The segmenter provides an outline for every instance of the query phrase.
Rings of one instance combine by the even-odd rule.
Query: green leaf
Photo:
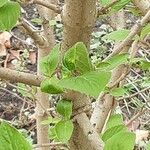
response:
[[[104,148],[104,150],[132,150],[134,149],[135,141],[135,134],[130,132],[118,132],[120,133],[116,134],[106,141]]]
[[[150,142],[148,142],[146,146],[146,150],[150,150]]]
[[[54,47],[51,51],[50,54],[42,59],[41,58],[40,65],[40,69],[44,75],[49,76],[51,76],[54,72],[58,65],[60,59],[58,58],[60,57],[59,52],[60,45],[59,44],[55,46]]]
[[[150,34],[150,23],[148,24],[142,29],[140,37],[142,40],[146,35]]]
[[[59,101],[58,100],[57,107],[57,112],[61,115],[67,120],[71,118],[70,117],[72,113],[72,102],[64,99]]]
[[[112,65],[108,66],[107,70],[108,69],[113,69],[121,65],[122,64],[126,64],[127,63],[129,58],[129,54],[126,53],[122,54],[118,54],[112,57],[106,61],[104,61]]]
[[[42,25],[43,21],[41,18],[33,18],[31,21],[34,23],[39,24],[37,25]]]
[[[49,139],[53,140],[57,140],[56,129],[55,131],[55,126],[50,126],[48,132]]]
[[[110,4],[111,0],[99,0],[100,4],[103,6]]]
[[[57,84],[63,87],[64,88],[80,92],[86,94],[86,95],[95,96],[97,97],[105,88],[110,79],[111,75],[110,72],[102,72],[104,71],[99,72],[93,71],[77,77],[68,78],[60,80],[61,81]]]
[[[130,5],[128,5],[127,8],[127,10],[133,14],[135,16],[140,17],[142,15],[140,11],[137,7]]]
[[[0,8],[0,31],[9,30],[10,30],[15,26],[18,19],[20,15],[21,10],[20,12],[20,5],[16,2],[12,2],[10,1],[8,2],[4,5],[1,7]]]
[[[119,0],[118,2],[111,7],[113,13],[114,12],[121,10],[120,9],[124,8],[127,4],[131,2],[131,0]]]
[[[48,78],[42,81],[40,87],[41,87],[41,91],[47,93],[52,94],[56,94],[63,93],[63,88],[58,85],[59,80],[54,77],[50,78],[51,79]]]
[[[108,129],[118,125],[122,125],[123,123],[123,119],[121,115],[119,114],[114,114],[116,115],[112,115],[109,119],[106,126],[106,129]]]
[[[1,7],[7,3],[9,1],[7,0],[0,0],[0,7]]]
[[[121,30],[114,31],[110,33],[105,35],[105,36],[102,37],[102,40],[112,40],[116,42],[119,42],[124,40],[128,35],[130,31],[126,29],[119,29]]]
[[[118,54],[114,56],[113,56],[106,61],[102,62],[100,62],[99,65],[98,63],[96,67],[98,68],[96,69],[103,70],[111,70],[117,67],[122,64],[126,64],[127,63],[129,58],[129,54],[125,53],[123,54]]]
[[[53,118],[50,116],[45,120],[43,120],[41,124],[44,125],[48,125],[53,122]]]
[[[92,67],[92,65],[88,55],[88,52],[86,46],[81,42],[79,42],[77,43],[66,52],[63,59],[63,65],[69,70],[76,70],[83,74],[84,73],[88,72],[92,70],[93,70]]]
[[[67,143],[68,141],[71,137],[73,130],[73,124],[71,120],[67,120],[69,121],[60,121],[60,122],[56,124],[55,129],[58,140],[64,143]]]
[[[100,70],[107,70],[108,66],[109,68],[111,64],[107,62],[101,62],[97,64],[96,67],[97,68]]]
[[[49,23],[50,26],[53,26],[57,24],[56,20],[50,20]]]
[[[17,83],[17,90],[23,97],[27,97],[33,99],[33,95],[29,92],[29,88],[28,90],[27,87],[25,84],[21,83]]]
[[[6,122],[2,121],[0,124],[0,150],[32,150],[31,146],[21,134],[13,127]]]
[[[140,62],[140,67],[144,70],[149,70],[150,68],[150,62],[149,62],[145,60],[144,60]]]
[[[111,128],[110,128],[104,132],[104,134],[102,136],[102,140],[105,142],[113,136],[118,133],[122,131],[127,131],[127,128],[123,125],[118,125],[116,126],[115,126]]]
[[[124,88],[120,87],[121,88],[113,88],[110,92],[111,95],[117,97],[125,95],[126,91]]]

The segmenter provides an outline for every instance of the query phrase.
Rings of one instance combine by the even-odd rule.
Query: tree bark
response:
[[[115,98],[109,94],[105,94],[102,96],[100,95],[96,103],[96,105],[94,109],[93,113],[91,117],[91,122],[92,124],[95,128],[98,133],[101,133],[105,124],[107,119],[112,112],[112,111],[116,104]],[[122,23],[122,20],[124,20],[124,14],[122,11],[117,13],[112,16],[111,15],[112,22],[116,29],[124,28],[124,23],[126,22]],[[122,74],[124,71],[124,66],[122,65],[117,68],[113,70],[110,84],[115,82]],[[128,47],[125,47],[123,51],[123,52],[127,52],[128,51]],[[114,87],[116,87],[120,84],[118,84]],[[115,17],[115,21],[114,23],[114,19]],[[116,45],[117,47],[117,44]]]
[[[90,39],[92,30],[95,23],[96,11],[96,0],[65,0],[65,3],[63,11],[63,15],[62,15],[64,27],[63,36],[62,46],[61,48],[62,54],[66,51],[77,42],[81,41],[89,48],[90,43]],[[88,139],[88,134],[84,132],[87,127],[90,123],[88,117],[83,113],[82,113],[77,116],[76,117],[76,122],[74,122],[74,129],[73,134],[69,143],[70,147],[71,150],[102,150],[102,145],[98,134],[94,131],[92,133],[92,138]],[[77,92],[70,91],[64,96],[73,101],[73,113],[77,111],[78,109],[83,108],[91,104],[90,101],[89,97]],[[82,125],[80,124],[81,120],[83,120],[83,124]]]
[[[48,134],[49,125],[43,125],[40,123],[44,120],[48,119],[48,117],[47,113],[43,111],[43,107],[46,110],[50,107],[49,102],[49,98],[48,94],[44,93],[41,92],[40,89],[38,89],[37,96],[36,111],[37,119],[36,117],[37,131],[37,144],[40,145],[44,144],[49,143],[49,139]],[[51,10],[47,8],[42,6],[38,6],[38,10],[42,18],[44,19],[43,26],[44,29],[43,34],[46,39],[46,43],[47,42],[44,46],[40,46],[39,44],[38,57],[38,66],[37,71],[39,76],[40,75],[42,74],[39,67],[39,63],[41,59],[42,58],[48,55],[50,51],[53,47],[55,43],[55,40],[53,32],[53,28],[49,26],[49,21],[54,18],[56,14]],[[43,0],[46,2],[54,4],[57,4],[57,1],[53,0]],[[46,147],[41,147],[37,149],[40,150],[47,150],[50,148]],[[41,106],[42,104],[42,108]]]
[[[150,8],[150,0],[133,0],[134,5],[138,8],[139,8],[139,9],[144,16],[148,11]]]

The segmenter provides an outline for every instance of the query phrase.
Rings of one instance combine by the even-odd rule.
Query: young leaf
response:
[[[55,46],[54,47],[51,51],[50,54],[42,59],[41,58],[40,65],[40,69],[44,75],[49,76],[51,76],[54,72],[58,65],[59,61],[59,50],[60,46],[59,44]]]
[[[123,54],[118,54],[112,57],[106,61],[106,62],[110,64],[111,65],[106,68],[110,70],[111,70],[117,67],[122,64],[124,64],[128,62],[129,54],[125,53]]]
[[[2,121],[0,124],[0,150],[32,150],[31,146],[21,134],[13,127],[6,122]]]
[[[149,62],[145,60],[143,60],[142,62],[141,60],[140,67],[144,70],[149,70],[150,68],[150,62]]]
[[[110,4],[111,0],[99,0],[100,4],[103,6]]]
[[[42,25],[43,21],[41,18],[33,18],[31,21],[34,23],[39,24],[37,25]]]
[[[116,134],[106,141],[104,148],[104,150],[132,150],[134,149],[135,139],[135,134],[130,132],[118,132],[120,133]]]
[[[101,62],[97,64],[96,67],[97,68],[100,70],[107,70],[107,68],[111,66],[111,64],[107,62]]]
[[[118,2],[111,7],[113,13],[114,12],[118,11],[123,8],[130,2],[132,1],[130,0],[119,0]]]
[[[8,2],[4,5],[1,7],[0,8],[0,31],[9,30],[11,30],[15,25],[20,15],[21,9],[20,10],[20,5],[16,2],[12,2],[10,1]]]
[[[140,37],[142,40],[146,35],[150,34],[150,23],[148,24],[142,29]]]
[[[59,85],[63,87],[64,88],[80,92],[86,94],[86,95],[95,96],[97,97],[100,93],[101,92],[103,91],[110,79],[110,75],[111,76],[110,72],[106,72],[100,71],[102,72],[97,72],[93,71],[77,77],[68,78],[60,80],[58,84]]]
[[[148,142],[146,146],[146,150],[150,150],[150,142]]]
[[[113,56],[109,59],[107,61],[101,62],[100,63],[96,65],[96,68],[99,70],[111,70],[117,67],[122,64],[126,64],[128,62],[129,54],[125,53],[123,54],[118,54],[114,56]]]
[[[23,97],[27,97],[33,99],[33,97],[32,93],[29,92],[28,90],[29,90],[25,84],[21,83],[17,83],[17,90]]]
[[[49,79],[50,78],[48,78],[42,81],[40,87],[41,87],[41,91],[47,93],[52,94],[56,94],[63,93],[63,88],[62,87],[58,85],[59,80],[57,80],[57,79],[53,77]]]
[[[112,40],[116,42],[119,42],[124,40],[128,35],[130,31],[126,29],[119,29],[121,30],[114,31],[110,33],[105,35],[105,36],[102,37],[102,40]]]
[[[80,72],[82,74],[88,72],[92,70],[92,65],[88,55],[87,49],[85,45],[81,42],[79,42],[77,43],[66,52],[63,59],[63,65],[67,68],[69,69],[67,70],[76,70]]]
[[[7,3],[9,1],[7,0],[0,0],[0,7],[1,7]]]
[[[48,132],[49,139],[54,140],[58,140],[57,137],[56,133],[55,126],[50,126]]]
[[[65,118],[65,120],[71,119],[70,118],[70,117],[72,113],[72,102],[64,99],[59,101],[58,100],[57,107],[57,112]]]
[[[106,127],[107,131],[110,127],[111,128],[118,125],[122,125],[123,123],[123,119],[121,115],[120,114],[116,114],[112,116],[111,116],[108,121]]]
[[[120,87],[121,88],[115,88],[110,91],[110,93],[111,95],[116,97],[123,96],[126,92],[126,90],[125,89]]]
[[[102,140],[105,142],[113,136],[118,133],[123,131],[127,131],[127,127],[126,129],[125,125],[119,125],[115,126],[111,128],[110,128],[104,132],[104,134],[102,136]]]
[[[48,120],[43,120],[41,124],[44,125],[48,125],[53,122],[53,118],[50,116],[46,119]]]
[[[64,143],[67,143],[71,136],[73,131],[73,124],[71,120],[67,120],[69,121],[60,121],[60,122],[56,124],[55,129],[58,140]]]

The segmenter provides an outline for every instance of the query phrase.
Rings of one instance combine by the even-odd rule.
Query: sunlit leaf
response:
[[[59,101],[58,100],[57,107],[57,112],[63,116],[67,121],[68,118],[69,120],[72,113],[72,102],[64,99]]]
[[[10,1],[8,2],[4,5],[1,7],[0,8],[0,31],[9,30],[10,30],[15,26],[18,19],[20,15],[20,5],[16,2],[12,2]]]
[[[99,72],[93,71],[77,77],[73,77],[60,80],[59,84],[58,85],[62,86],[64,88],[80,92],[86,94],[86,95],[95,96],[97,97],[105,88],[110,79],[111,74],[109,73],[111,72],[105,72],[103,71]]]
[[[6,122],[2,121],[0,124],[0,150],[32,150],[31,146],[21,134],[13,127]]]
[[[73,124],[71,120],[67,120],[69,121],[60,121],[60,122],[56,124],[55,129],[58,140],[64,143],[67,143],[68,141],[71,137],[73,130],[74,126],[73,128]]]

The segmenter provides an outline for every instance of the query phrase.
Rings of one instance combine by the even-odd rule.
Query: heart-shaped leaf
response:
[[[109,73],[111,72],[105,72],[103,71],[99,72],[93,71],[77,77],[67,78],[63,79],[59,81],[58,85],[64,88],[80,92],[86,94],[86,95],[95,96],[97,97],[105,88],[110,79],[111,74]]]

